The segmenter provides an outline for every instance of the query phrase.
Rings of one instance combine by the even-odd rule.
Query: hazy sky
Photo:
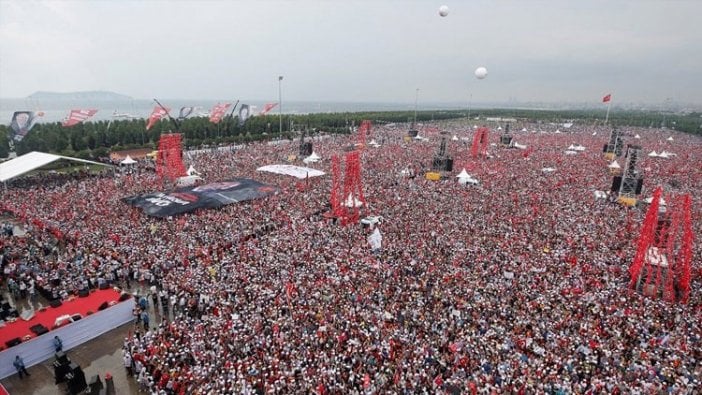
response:
[[[237,99],[278,100],[278,75],[283,75],[283,100],[390,102],[413,102],[418,87],[421,102],[448,102],[487,101],[596,102],[611,91],[616,102],[662,102],[666,99],[702,104],[702,0],[530,0],[274,1],[116,1],[28,1],[0,0],[0,97],[24,97],[38,90],[58,91],[109,90],[139,98]],[[490,70],[487,79],[477,81],[472,72],[480,65]],[[451,13],[444,19],[437,14],[442,3],[448,5]]]

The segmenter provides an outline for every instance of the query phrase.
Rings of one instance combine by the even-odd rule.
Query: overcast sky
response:
[[[448,102],[483,101],[598,102],[604,94],[612,92],[615,101],[659,103],[667,99],[702,104],[702,0],[482,0],[252,1],[28,1],[0,0],[0,98],[24,97],[38,90],[55,91],[108,90],[139,98],[235,99],[278,100],[278,75],[283,75],[283,100],[386,102],[414,102],[417,87],[421,102]],[[490,70],[487,79],[477,80],[472,72],[480,65]],[[449,6],[450,14],[443,19],[437,12],[442,3]]]

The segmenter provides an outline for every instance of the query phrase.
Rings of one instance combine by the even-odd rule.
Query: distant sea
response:
[[[68,100],[0,99],[0,124],[9,125],[13,112],[22,110],[41,111],[45,114],[38,122],[42,123],[59,122],[66,118],[71,109],[98,109],[97,113],[91,120],[95,121],[117,119],[126,119],[113,117],[113,113],[126,114],[136,118],[148,118],[155,105],[154,101],[141,99],[119,101],[101,100],[88,101]],[[379,103],[327,102],[283,101],[283,113],[290,114],[328,113],[374,111],[410,111],[414,109],[414,103]],[[190,100],[182,99],[174,100],[164,99],[159,101],[165,106],[170,108],[173,116],[177,116],[180,108],[186,106],[195,106],[196,110],[193,115],[208,113],[213,106],[222,101],[212,100]],[[467,109],[467,104],[462,107],[458,103],[435,104],[420,104],[418,106],[419,111]],[[252,113],[258,113],[264,106],[265,102],[244,100],[239,103],[254,106]],[[279,108],[275,107],[269,114],[277,114]]]

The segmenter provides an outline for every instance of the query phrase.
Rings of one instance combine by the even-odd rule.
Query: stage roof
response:
[[[109,165],[102,163],[87,160],[52,154],[34,151],[10,160],[0,163],[0,182],[5,182],[12,179],[36,169],[40,168],[48,164],[62,159],[77,162],[106,166],[111,167]]]

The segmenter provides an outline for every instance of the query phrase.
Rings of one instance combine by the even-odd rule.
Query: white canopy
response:
[[[203,180],[200,176],[196,175],[185,175],[187,176],[178,177],[176,180],[176,185],[179,187],[185,187],[194,185],[199,181]]]
[[[461,172],[455,177],[460,178],[470,177],[470,176],[467,172],[465,168],[463,168]]]
[[[359,207],[363,206],[363,202],[356,198],[351,194],[349,194],[344,204],[347,207]]]
[[[131,165],[136,163],[138,162],[131,158],[131,156],[127,155],[127,157],[119,163],[122,165]]]
[[[111,167],[110,165],[92,161],[40,152],[34,151],[10,160],[0,163],[0,182],[4,182],[31,171],[42,167],[48,164],[62,159],[65,160]]]
[[[560,134],[562,132],[558,129],[556,129],[555,133],[558,134]]]
[[[670,157],[669,153],[668,153],[664,151],[658,154],[659,159],[660,158],[666,158],[666,159]]]
[[[672,136],[671,136],[667,138],[667,141],[673,141],[674,140]]]
[[[587,149],[583,146],[578,144],[574,146],[574,150],[577,151],[581,152],[586,150]]]
[[[621,167],[617,161],[615,160],[610,164],[608,166],[609,168],[614,169],[620,169]]]
[[[641,138],[639,134],[637,134],[633,137],[636,139],[640,139]]]
[[[324,172],[319,170],[306,167],[295,166],[293,165],[275,164],[277,165],[269,165],[258,168],[257,171],[263,171],[278,174],[287,175],[295,177],[299,179],[304,179],[309,176],[310,177],[314,177],[321,176],[325,174]]]
[[[304,163],[313,163],[318,162],[321,158],[314,152],[312,152],[312,154],[304,159],[303,160]]]
[[[528,147],[525,145],[523,145],[515,142],[514,145],[515,148],[520,149],[525,149]]]
[[[567,155],[576,155],[577,153],[577,151],[572,150],[568,149],[570,150],[566,150],[565,153]]]
[[[498,127],[497,130],[500,131],[502,130],[502,127]]]
[[[658,157],[658,154],[654,151],[651,152],[647,155],[650,157]]]
[[[452,138],[452,141],[457,141],[459,140],[457,136],[455,134]]]
[[[189,176],[196,175],[200,175],[200,172],[199,172],[195,169],[193,165],[190,165],[186,173]]]
[[[373,250],[378,250],[382,248],[382,235],[379,229],[379,228],[376,227],[371,235],[369,235],[367,240],[371,246],[372,251]]]
[[[368,144],[371,146],[376,147],[376,148],[380,146],[379,142],[378,144],[373,138]]]
[[[649,197],[645,199],[644,198],[644,202],[651,205],[653,197]],[[661,197],[659,201],[659,204],[663,206],[667,205],[667,202]]]
[[[469,177],[462,177],[458,178],[458,183],[462,185],[466,185],[468,184],[472,185],[476,185],[479,183],[477,179],[476,179],[471,176],[467,176]]]
[[[527,129],[526,128],[522,128],[521,132],[522,131],[523,132],[527,132]]]
[[[595,199],[605,199],[608,197],[608,193],[603,191],[596,190],[594,191]]]

